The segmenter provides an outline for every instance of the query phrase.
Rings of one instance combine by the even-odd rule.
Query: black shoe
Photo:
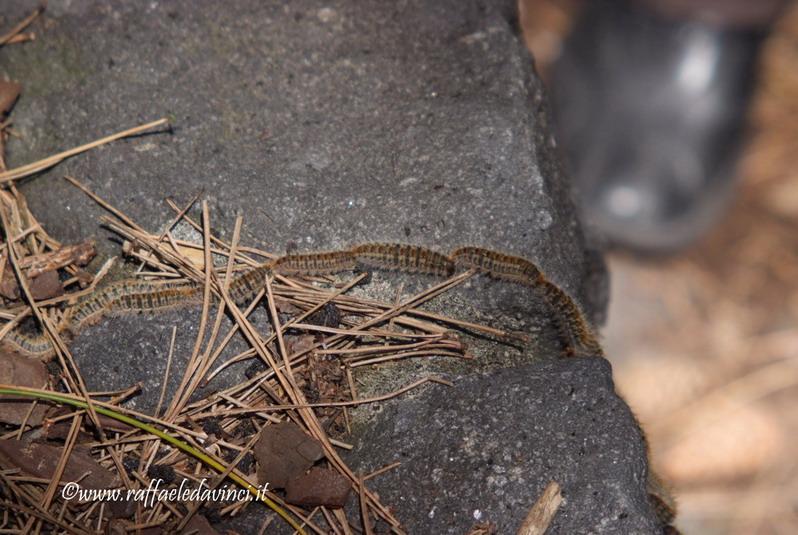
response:
[[[668,252],[689,244],[713,223],[727,205],[734,187],[734,168],[739,155],[746,113],[753,89],[756,59],[766,31],[727,30],[699,23],[666,19],[624,1],[592,0],[566,40],[561,57],[553,67],[551,80],[553,103],[560,136],[584,218],[599,229],[614,244],[649,252]]]

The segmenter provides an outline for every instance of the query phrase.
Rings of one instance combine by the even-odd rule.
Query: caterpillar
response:
[[[360,268],[383,269],[445,277],[453,275],[456,269],[474,269],[493,278],[538,289],[543,299],[552,308],[553,320],[567,354],[577,354],[577,346],[591,354],[599,356],[603,355],[601,346],[579,307],[567,293],[546,278],[536,265],[527,259],[477,247],[459,247],[449,256],[420,246],[396,243],[368,243],[355,246],[348,250],[285,255],[235,277],[230,283],[229,294],[234,301],[242,302],[253,297],[263,286],[266,278],[271,272],[286,275],[323,275]],[[109,285],[67,309],[58,330],[73,333],[109,314],[165,310],[198,302],[201,297],[201,286],[196,282],[162,283],[140,280],[124,280]],[[17,350],[28,355],[43,358],[50,356],[54,351],[46,336],[26,334],[17,328],[8,333],[4,340]]]
[[[275,260],[272,265],[273,269],[279,274],[294,275],[298,274],[305,275],[325,275],[343,271],[353,270],[356,266],[355,259],[351,251],[336,251],[332,252],[311,253],[303,254],[292,254],[281,257]]]
[[[474,247],[465,247],[454,250],[451,257],[456,266],[476,269],[497,279],[533,286],[544,277],[536,265],[524,258],[509,255],[486,249]]]
[[[431,250],[418,246],[402,244],[384,243],[372,243],[357,246],[352,249],[352,253],[359,264],[367,267],[448,277],[454,273],[455,265],[449,257]]]
[[[577,304],[560,287],[548,280],[542,279],[537,282],[536,287],[540,288],[542,296],[552,311],[554,318],[554,322],[562,338],[572,338],[589,354],[603,357],[604,353],[595,333]],[[565,341],[565,349],[568,354],[574,354],[574,344]]]
[[[1,342],[15,351],[24,354],[34,357],[45,358],[54,354],[53,347],[49,338],[43,334],[31,334],[23,331],[18,327],[8,332]]]
[[[252,269],[236,277],[231,283],[228,290],[231,299],[237,303],[242,303],[252,299],[265,285],[266,277],[271,273],[271,267],[268,265],[263,265]]]
[[[192,302],[199,294],[200,287],[195,283],[154,283],[150,281],[134,280],[126,280],[114,283],[94,293],[90,296],[67,310],[67,316],[74,328],[79,328],[84,325],[92,323],[107,313],[130,311],[158,311]]]
[[[603,356],[603,350],[586,318],[574,300],[558,286],[547,279],[537,266],[527,259],[477,247],[463,247],[453,251],[451,258],[456,266],[475,269],[497,279],[533,287],[541,290],[541,295],[552,310],[554,322],[564,343],[566,353],[575,354],[574,340],[589,353],[596,356]]]

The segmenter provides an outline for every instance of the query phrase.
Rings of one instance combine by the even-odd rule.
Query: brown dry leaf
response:
[[[279,297],[274,298],[275,305],[278,311],[284,314],[291,316],[296,316],[300,315],[303,311],[298,307],[294,305],[287,300],[283,298]]]
[[[275,489],[285,488],[290,479],[297,477],[306,471],[316,462],[324,456],[323,448],[317,440],[307,434],[291,421],[278,424],[264,426],[258,441],[254,445],[252,452],[258,464],[258,480],[260,484],[269,483],[269,487]]]
[[[9,112],[21,92],[22,86],[17,83],[8,81],[0,80],[0,116]]]
[[[303,352],[312,348],[315,344],[315,340],[314,336],[305,334],[306,335],[292,336],[285,336],[286,347],[290,353],[294,353]]]
[[[57,271],[46,271],[35,278],[29,281],[29,289],[34,300],[38,301],[60,296],[64,294],[64,290]]]
[[[0,465],[7,469],[17,468],[29,475],[38,478],[49,479],[53,477],[64,448],[36,443],[27,444],[16,440],[0,440]],[[119,487],[121,483],[120,478],[99,465],[89,454],[75,448],[71,453],[65,467],[61,480],[65,482],[80,481],[81,487],[89,489],[106,489]]]
[[[0,383],[5,384],[26,387],[41,388],[47,384],[48,376],[46,367],[40,360],[29,358],[12,351],[0,351]],[[0,401],[0,421],[7,424],[18,425],[22,424],[31,407],[32,401],[10,396],[1,396]],[[27,420],[29,425],[37,426],[41,423],[48,406],[40,401]]]
[[[306,474],[301,475],[289,481],[286,487],[286,502],[307,507],[315,507],[322,506],[334,508],[340,508],[345,505],[352,489],[352,485],[348,478],[333,470],[315,467]]]
[[[1,259],[6,263],[2,272],[2,278],[0,278],[0,296],[12,301],[17,301],[20,297],[20,290],[13,268],[8,261],[4,254]]]

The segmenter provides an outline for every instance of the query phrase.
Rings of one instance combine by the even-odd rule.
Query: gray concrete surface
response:
[[[559,483],[564,500],[547,534],[606,533],[657,533],[657,524],[650,514],[643,488],[647,471],[641,439],[626,404],[615,394],[609,364],[604,359],[563,359],[468,377],[457,382],[455,388],[438,387],[411,401],[387,405],[372,427],[362,436],[352,460],[367,473],[399,460],[402,465],[374,479],[372,486],[385,502],[397,505],[401,519],[410,533],[465,534],[474,524],[492,522],[500,534],[516,533],[524,517],[551,480]]]

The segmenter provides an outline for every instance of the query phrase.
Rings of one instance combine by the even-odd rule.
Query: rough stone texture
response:
[[[532,77],[531,62],[509,19],[512,1],[402,1],[188,2],[104,3],[82,0],[50,5],[37,42],[4,50],[0,74],[23,82],[24,92],[14,112],[14,125],[24,137],[12,139],[7,152],[11,168],[133,125],[164,116],[172,117],[175,133],[140,137],[80,156],[25,184],[32,210],[55,236],[72,243],[100,233],[97,217],[104,212],[60,177],[66,174],[77,177],[124,212],[156,231],[173,216],[162,200],[169,196],[183,201],[202,189],[211,203],[217,229],[230,231],[236,213],[245,215],[244,240],[280,252],[292,241],[302,250],[316,250],[365,241],[407,241],[445,249],[465,244],[490,246],[536,259],[561,285],[587,303],[588,310],[598,309],[583,281],[594,266],[586,260],[584,243],[553,149],[540,81]],[[114,244],[98,240],[105,254],[118,252]]]
[[[175,328],[175,341],[172,364],[169,375],[165,405],[171,401],[173,393],[179,385],[196,340],[200,318],[199,307],[183,310],[172,310],[153,315],[147,314],[106,318],[97,325],[89,328],[76,337],[70,348],[81,370],[88,386],[93,389],[125,389],[136,383],[142,383],[142,393],[131,399],[128,406],[137,410],[150,413],[156,408],[166,370],[172,333]],[[234,365],[218,379],[198,388],[192,400],[211,395],[215,391],[240,382],[243,372],[251,363],[244,362]],[[237,333],[220,358],[220,363],[248,347],[242,335]],[[251,318],[256,327],[267,333],[268,329],[264,311],[259,311]],[[223,318],[221,332],[225,335],[234,323],[228,318]],[[215,306],[209,314],[211,324],[206,331],[206,340],[216,314]]]
[[[465,243],[499,249],[532,258],[597,320],[604,311],[606,281],[600,256],[587,250],[554,149],[542,86],[514,29],[514,1],[460,0],[300,0],[289,2],[198,1],[102,3],[88,0],[51,1],[45,17],[34,25],[38,40],[0,51],[0,76],[22,81],[25,89],[12,118],[19,134],[8,146],[8,164],[14,167],[160,116],[170,116],[175,132],[141,136],[79,156],[21,184],[33,211],[50,233],[67,243],[98,236],[99,258],[120,252],[97,222],[102,210],[60,177],[73,175],[155,233],[174,216],[162,200],[169,195],[181,203],[202,189],[210,202],[215,233],[228,236],[236,213],[245,216],[244,242],[280,253],[293,244],[301,251],[327,249],[364,241],[399,241],[424,244],[445,252]],[[418,432],[418,451],[446,451],[454,457],[429,458],[424,471],[419,463],[407,464],[415,479],[408,482],[389,474],[374,483],[416,534],[428,532],[422,520],[432,507],[407,486],[447,481],[449,501],[437,507],[437,518],[469,524],[458,509],[463,496],[474,498],[465,515],[477,508],[495,515],[507,504],[506,519],[520,519],[549,478],[562,478],[568,501],[557,521],[558,532],[613,531],[613,526],[651,533],[652,523],[642,490],[645,461],[641,442],[626,407],[613,394],[603,362],[574,361],[518,368],[489,378],[461,379],[456,389],[431,389],[418,401],[398,401],[396,424],[383,418],[369,437],[388,436],[385,426],[408,425],[413,411],[431,410],[426,446]],[[114,389],[142,381],[146,392],[135,407],[148,410],[159,392],[172,325],[179,329],[171,382],[175,384],[194,343],[197,309],[159,315],[108,319],[79,336],[71,348],[91,388]],[[472,320],[523,328],[537,335],[532,357],[556,354],[551,327],[534,297],[511,286],[476,280],[440,305]],[[474,448],[470,455],[456,454],[453,429],[467,431]],[[14,21],[38,4],[34,1],[14,2],[1,16]],[[480,353],[485,362],[496,362],[509,350],[495,345]],[[387,276],[375,276],[383,295],[393,295]],[[528,423],[526,436],[491,441],[493,437],[508,437]],[[491,466],[476,452],[495,447]],[[477,414],[479,403],[495,405],[490,413]],[[515,470],[513,478],[495,471],[499,465]],[[495,492],[506,476],[505,495]],[[444,472],[453,463],[464,473]]]
[[[646,466],[641,438],[627,406],[614,392],[609,363],[602,359],[562,359],[460,379],[453,388],[433,387],[414,400],[387,405],[372,427],[362,437],[350,461],[363,474],[399,460],[402,465],[372,480],[371,488],[399,510],[399,518],[410,533],[464,534],[478,522],[493,522],[500,534],[517,532],[522,520],[550,480],[559,482],[564,500],[547,534],[610,533],[657,533],[657,523],[645,499]]]

